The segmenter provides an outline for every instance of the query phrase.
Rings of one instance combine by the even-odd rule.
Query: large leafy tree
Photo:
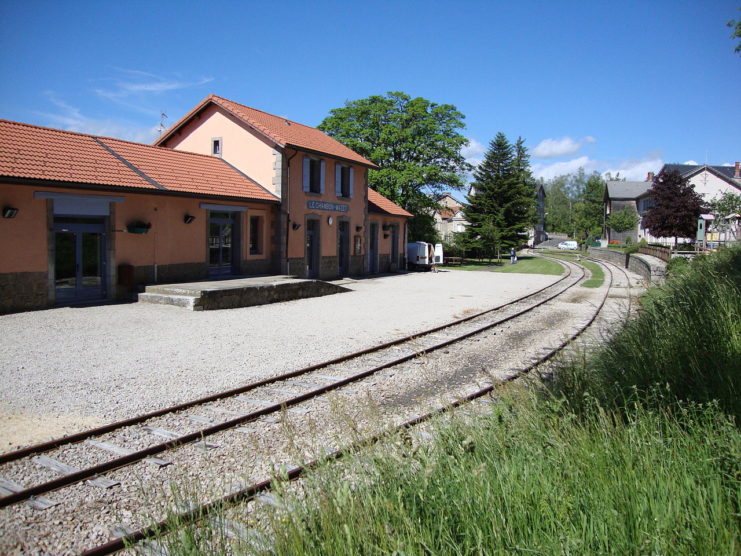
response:
[[[658,237],[675,237],[675,246],[679,237],[694,237],[697,230],[697,220],[702,211],[703,203],[702,198],[686,180],[676,171],[662,171],[654,179],[652,186],[648,192],[653,200],[653,207],[649,209],[644,220],[644,225],[649,231],[651,235]]]
[[[421,97],[413,98],[401,92],[389,92],[384,96],[377,95],[346,102],[344,107],[333,109],[318,127],[320,129],[379,166],[379,170],[370,170],[368,178],[369,186],[416,215],[425,215],[437,206],[431,196],[449,189],[458,190],[463,189],[466,173],[472,169],[460,152],[469,141],[459,132],[464,128],[463,115],[451,104],[437,104]],[[419,235],[413,223],[409,235]],[[425,229],[422,217],[419,225]]]
[[[598,173],[593,173],[586,181],[580,194],[574,210],[574,227],[576,239],[583,243],[588,243],[592,239],[599,236],[604,225],[604,198],[605,182]]]
[[[483,161],[475,170],[471,191],[467,198],[468,204],[464,209],[464,214],[470,224],[466,232],[471,244],[476,245],[489,255],[507,248],[518,246],[527,240],[527,229],[533,224],[535,217],[535,188],[529,165],[529,158],[521,138],[513,147],[501,131],[490,144]]]

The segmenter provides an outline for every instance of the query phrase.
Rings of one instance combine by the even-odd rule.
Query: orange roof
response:
[[[155,141],[154,145],[161,145],[174,132],[194,115],[211,103],[221,107],[282,147],[288,146],[324,154],[377,169],[376,165],[320,130],[248,107],[212,94],[206,98]]]
[[[73,132],[35,126],[28,124],[0,120],[0,176],[109,186],[117,188],[134,188],[242,198],[278,202],[278,198],[219,158]]]
[[[401,216],[412,217],[413,215],[402,208],[371,188],[368,188],[368,208],[369,212],[379,212],[397,216]]]

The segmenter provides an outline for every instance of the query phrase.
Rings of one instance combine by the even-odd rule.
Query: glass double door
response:
[[[107,293],[105,252],[106,254],[105,227],[103,219],[61,218],[54,221],[54,262],[55,296],[56,303],[70,303],[105,299]]]
[[[225,212],[210,212],[209,219],[208,254],[209,258],[209,275],[237,274],[239,265],[237,240],[238,236],[236,232],[237,224],[235,213]]]

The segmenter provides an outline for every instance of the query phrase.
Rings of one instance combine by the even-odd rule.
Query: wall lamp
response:
[[[5,206],[2,211],[2,214],[3,218],[15,218],[18,212],[18,209],[13,207],[7,206]]]
[[[356,226],[356,232],[360,232],[363,228],[362,226]]]
[[[189,224],[193,222],[194,221],[196,217],[192,215],[186,213],[183,220],[185,224]]]
[[[292,224],[292,228],[294,231],[300,229],[301,225],[301,224],[297,222],[293,222]]]

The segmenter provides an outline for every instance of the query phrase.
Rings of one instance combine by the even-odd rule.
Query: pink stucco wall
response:
[[[17,208],[19,211],[16,217],[11,219],[0,218],[0,254],[0,273],[23,272],[37,272],[46,271],[48,266],[48,245],[47,200],[33,198],[34,187],[0,184],[0,208],[7,206]]]
[[[280,198],[281,192],[274,187],[276,149],[274,144],[268,139],[254,131],[218,106],[212,104],[193,117],[168,139],[162,146],[175,149],[211,155],[212,139],[221,138],[222,153],[221,157]]]
[[[366,181],[366,168],[354,164],[354,196],[350,199],[338,197],[335,191],[335,172],[338,161],[325,157],[325,188],[323,194],[307,192],[303,192],[303,160],[305,152],[290,150],[286,157],[290,158],[288,207],[290,220],[302,226],[297,230],[293,230],[292,226],[288,226],[288,258],[304,257],[305,250],[305,222],[307,217],[317,217],[320,222],[320,243],[322,256],[337,256],[337,224],[341,216],[350,222],[351,237],[356,234],[355,230],[357,226],[365,226],[365,210],[367,202]],[[345,212],[326,210],[309,209],[306,204],[311,200],[348,205],[349,210]],[[328,216],[333,216],[332,226],[328,222]]]

